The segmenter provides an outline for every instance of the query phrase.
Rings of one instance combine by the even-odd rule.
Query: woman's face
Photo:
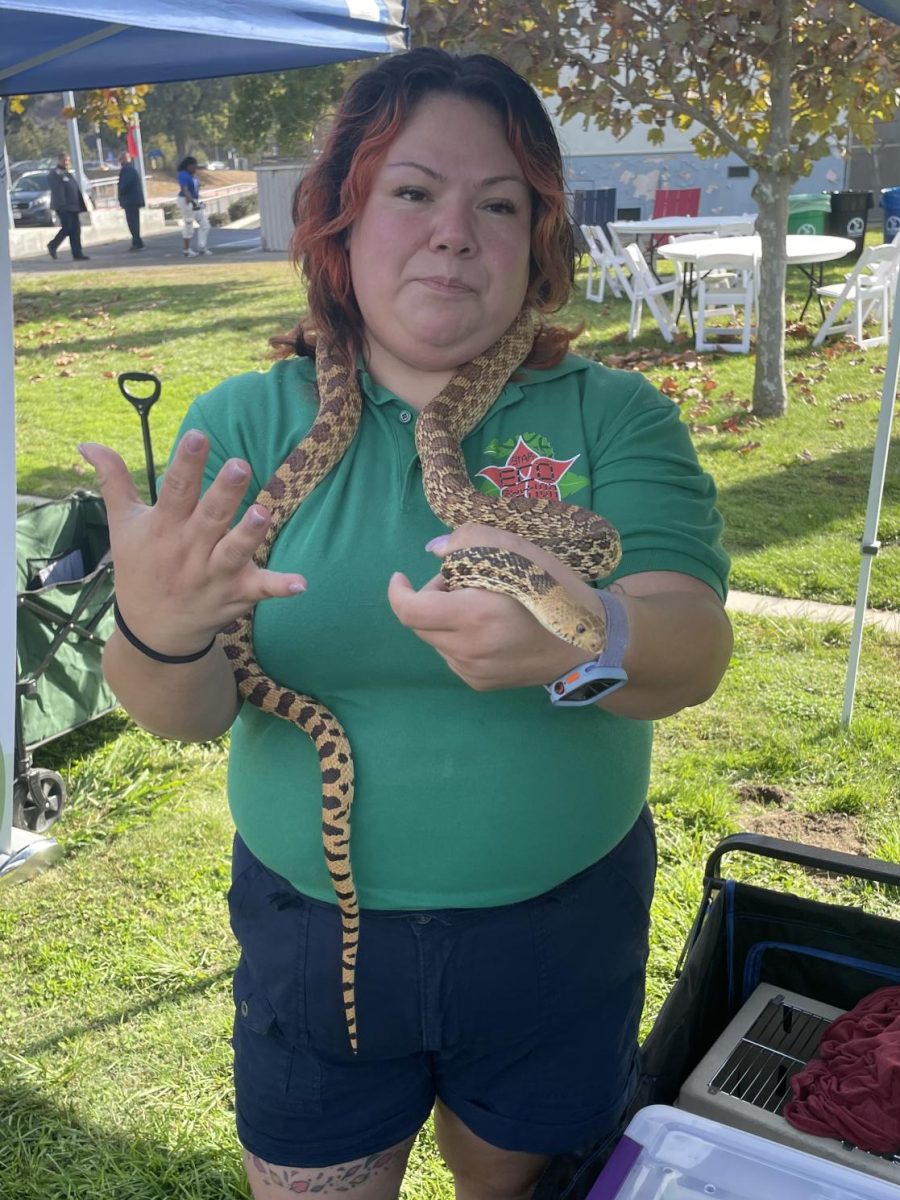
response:
[[[424,98],[388,149],[361,214],[350,231],[349,249],[352,284],[364,320],[372,374],[381,381],[401,368],[430,372],[452,371],[493,344],[516,317],[523,304],[529,277],[531,217],[531,192],[508,142],[498,113],[481,103],[439,93]]]

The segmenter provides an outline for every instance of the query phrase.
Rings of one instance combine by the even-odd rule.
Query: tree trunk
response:
[[[793,4],[785,2],[775,6],[778,32],[771,46],[769,64],[771,81],[769,90],[770,108],[769,134],[760,155],[762,160],[753,194],[759,210],[757,226],[761,241],[759,317],[752,411],[757,416],[781,416],[787,412],[787,395],[784,371],[784,298],[786,271],[786,240],[788,197],[792,181],[788,168],[791,133],[791,76],[793,64],[792,31]]]
[[[757,340],[752,413],[761,417],[785,415],[787,409],[787,395],[784,368],[786,255],[785,242],[788,214],[788,196],[792,182],[791,177],[771,172],[760,172],[753,193],[758,208],[757,229],[761,242]]]

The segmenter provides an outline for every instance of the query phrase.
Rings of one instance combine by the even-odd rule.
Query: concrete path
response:
[[[769,617],[789,617],[829,623],[852,623],[855,609],[849,605],[836,605],[807,600],[801,600],[733,591],[728,594],[727,611],[734,611]],[[866,624],[877,626],[891,633],[900,634],[900,612],[869,609],[866,615]]]
[[[170,226],[161,232],[144,235],[145,249],[131,252],[127,238],[116,242],[86,246],[90,261],[73,262],[68,244],[60,248],[57,261],[47,255],[15,260],[12,265],[14,275],[37,274],[58,271],[85,271],[183,265],[185,270],[195,271],[217,262],[226,256],[233,261],[286,261],[286,254],[267,253],[262,250],[261,235],[258,227],[231,227],[211,228],[208,243],[212,255],[186,259],[183,254],[183,243],[179,226]]]

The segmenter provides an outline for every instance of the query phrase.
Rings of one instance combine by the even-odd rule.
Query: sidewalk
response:
[[[801,600],[734,591],[729,593],[726,610],[774,618],[779,617],[795,618],[827,623],[852,623],[854,615],[854,606],[829,604],[808,600]],[[900,612],[869,609],[866,614],[866,625],[878,627],[890,633],[900,634]]]

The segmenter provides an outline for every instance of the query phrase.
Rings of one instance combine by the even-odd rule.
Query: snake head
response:
[[[558,610],[547,614],[548,619],[546,623],[559,638],[593,655],[600,654],[606,649],[608,637],[607,624],[604,613],[595,614],[570,602],[560,606]]]

